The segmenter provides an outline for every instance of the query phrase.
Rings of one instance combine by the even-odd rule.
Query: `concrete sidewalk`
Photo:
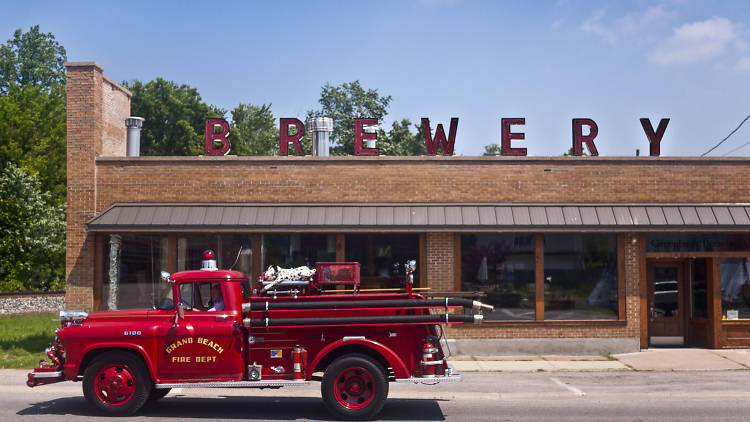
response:
[[[555,355],[533,356],[454,356],[448,360],[458,372],[531,372],[554,371],[693,371],[728,370],[750,370],[750,349],[726,350],[715,350],[688,348],[655,348],[633,353],[599,356],[563,356]]]

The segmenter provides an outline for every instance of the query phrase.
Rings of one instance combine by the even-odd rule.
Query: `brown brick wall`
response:
[[[66,242],[67,246],[66,261],[66,306],[70,309],[84,309],[89,310],[93,308],[94,249],[93,234],[88,233],[85,226],[86,221],[96,215],[97,189],[95,183],[95,157],[102,155],[105,136],[111,136],[110,145],[116,145],[115,137],[122,138],[120,143],[126,142],[122,136],[125,132],[112,129],[115,117],[127,109],[121,124],[129,112],[129,95],[127,99],[127,108],[123,104],[123,92],[110,89],[105,93],[104,85],[113,86],[111,81],[105,82],[101,66],[93,62],[67,63],[67,221]],[[111,111],[112,106],[120,111]]]
[[[427,272],[426,283],[425,287],[429,287],[433,291],[454,291],[455,287],[453,270],[455,265],[461,263],[454,263],[454,233],[426,233],[426,262],[423,264]]]
[[[534,158],[460,157],[409,157],[349,158],[275,157],[261,158],[239,157],[143,157],[115,159],[106,157],[99,160],[97,179],[100,191],[97,206],[100,210],[117,201],[282,202],[663,202],[750,202],[750,159],[693,159],[577,157]]]

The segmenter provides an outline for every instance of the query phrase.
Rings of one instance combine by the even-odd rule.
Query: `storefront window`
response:
[[[615,234],[551,234],[544,237],[545,320],[597,320],[618,319],[617,252]]]
[[[335,235],[317,234],[275,234],[273,235],[263,235],[262,252],[263,270],[272,265],[288,268],[303,266],[314,268],[316,262],[326,262],[335,261],[336,253],[336,242]]]
[[[102,291],[102,310],[109,310],[143,308],[156,306],[168,291],[170,286],[160,281],[160,271],[167,271],[167,236],[112,234],[105,237],[104,252],[105,250],[104,277]]]
[[[249,277],[252,277],[252,248],[251,235],[219,234],[197,235],[179,235],[177,239],[177,270],[180,271],[201,269],[203,252],[209,249],[214,251],[219,269],[232,269],[242,272]]]
[[[692,296],[693,300],[692,317],[697,318],[706,318],[708,314],[707,299],[707,259],[694,259],[692,265]]]
[[[721,286],[722,312],[723,318],[728,320],[739,319],[750,319],[750,259],[746,258],[726,258],[721,260]]]
[[[750,251],[750,235],[744,234],[652,234],[647,235],[646,244],[647,252],[709,252],[732,251]]]
[[[481,301],[495,306],[495,311],[484,314],[487,320],[535,320],[535,243],[533,234],[473,234],[461,236],[461,285],[463,291],[475,291],[483,293]]]
[[[419,286],[419,274],[424,263],[419,261],[419,236],[415,234],[351,234],[345,236],[345,252],[346,262],[360,262],[361,280],[361,288],[403,288],[405,277],[405,263],[410,260],[417,260],[417,268],[414,274],[415,287]]]

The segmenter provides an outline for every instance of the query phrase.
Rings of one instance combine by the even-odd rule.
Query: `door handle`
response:
[[[215,316],[215,321],[218,322],[224,322],[228,320],[229,318],[229,316],[225,315],[218,315],[220,316]]]

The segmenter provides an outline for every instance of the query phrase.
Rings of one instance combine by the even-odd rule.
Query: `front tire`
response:
[[[128,416],[138,411],[146,402],[153,389],[153,384],[146,368],[139,358],[127,352],[108,352],[96,358],[85,370],[83,380],[83,393],[90,405],[103,414],[111,416]]]
[[[388,395],[388,386],[384,368],[377,362],[365,355],[353,354],[343,356],[337,359],[326,369],[321,386],[322,397],[327,408],[337,419],[348,420],[366,420],[373,419],[381,410]]]
[[[154,388],[151,392],[147,400],[149,402],[155,402],[165,397],[171,390],[171,388],[158,389]]]

